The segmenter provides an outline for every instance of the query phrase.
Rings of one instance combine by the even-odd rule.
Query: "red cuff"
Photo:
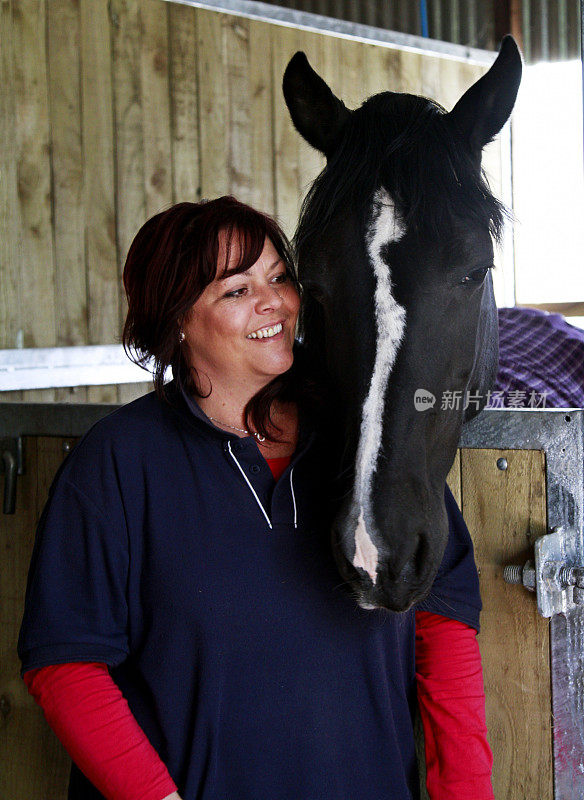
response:
[[[416,611],[416,668],[418,699],[424,731],[425,742],[428,792],[432,800],[494,800],[491,778],[493,758],[487,739],[484,692],[480,654],[475,630],[463,623],[430,612]]]
[[[69,663],[26,671],[24,680],[30,693],[42,708],[47,720],[75,763],[100,792],[109,800],[162,800],[177,789],[165,766],[137,722],[120,690],[111,677],[106,664],[86,663]]]

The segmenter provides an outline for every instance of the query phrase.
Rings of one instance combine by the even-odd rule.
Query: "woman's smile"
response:
[[[253,394],[292,366],[295,331],[300,302],[298,291],[286,267],[271,241],[266,239],[261,255],[254,264],[243,272],[237,271],[239,249],[235,238],[231,244],[227,265],[205,289],[193,306],[183,326],[191,365],[200,377],[206,376],[211,386],[223,386],[227,380],[249,389]],[[226,242],[223,240],[218,262],[221,266],[226,260]]]

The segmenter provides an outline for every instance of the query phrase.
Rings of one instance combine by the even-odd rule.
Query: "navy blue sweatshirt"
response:
[[[97,422],[69,456],[56,477],[37,532],[19,644],[22,671],[57,663],[85,661],[106,662],[137,720],[167,766],[184,800],[408,800],[419,796],[413,729],[415,702],[414,615],[361,610],[347,592],[332,561],[322,491],[327,457],[314,430],[302,421],[298,446],[290,465],[276,484],[253,438],[237,438],[213,426],[196,403],[171,389],[172,406],[161,402],[153,392]],[[451,537],[430,598],[420,606],[478,628],[480,600],[470,537],[451,493],[445,490]],[[69,792],[70,800],[102,797],[74,767]]]

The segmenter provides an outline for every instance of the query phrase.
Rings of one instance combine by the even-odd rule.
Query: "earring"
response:
[[[179,342],[182,344],[185,340],[185,336],[184,331],[181,330],[179,333]]]

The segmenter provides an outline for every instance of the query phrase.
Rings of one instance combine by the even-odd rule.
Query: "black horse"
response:
[[[467,91],[449,114],[434,101],[407,94],[384,92],[370,98],[358,109],[349,111],[311,67],[303,53],[296,53],[287,67],[282,87],[295,127],[308,142],[327,156],[327,164],[305,199],[296,237],[300,280],[304,290],[302,334],[315,368],[328,375],[336,404],[330,423],[344,433],[344,447],[337,457],[340,505],[333,525],[333,548],[339,569],[362,607],[403,611],[428,593],[442,558],[449,530],[444,502],[445,481],[455,455],[462,424],[482,408],[496,375],[498,351],[497,314],[492,287],[493,243],[501,234],[505,211],[491,193],[481,170],[481,149],[497,134],[512,112],[521,76],[522,60],[514,40],[507,36],[491,69]],[[444,392],[460,392],[468,403],[443,407]]]

